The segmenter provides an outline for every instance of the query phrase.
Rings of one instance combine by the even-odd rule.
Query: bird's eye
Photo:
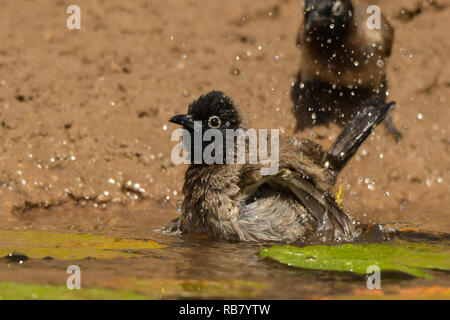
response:
[[[341,1],[337,1],[333,4],[332,9],[332,13],[334,16],[338,16],[342,15],[343,11],[344,11],[344,7],[342,2]]]
[[[221,125],[221,121],[219,117],[217,116],[211,116],[208,121],[208,124],[210,128],[219,128]]]

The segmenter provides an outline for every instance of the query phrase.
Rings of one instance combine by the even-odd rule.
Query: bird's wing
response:
[[[327,159],[327,153],[323,150],[322,146],[310,140],[304,139],[300,139],[296,137],[280,137],[279,158],[279,169],[288,169],[301,175],[306,177],[310,180],[318,187],[323,190],[329,190],[335,183],[336,175],[325,166]]]
[[[335,172],[328,169],[325,165],[328,154],[322,149],[321,145],[309,140],[293,137],[279,136],[278,158],[271,161],[277,161],[279,170],[284,169],[288,169],[301,175],[308,178],[319,188],[323,190],[329,190],[335,184],[336,178]],[[265,159],[258,158],[259,160],[257,164],[246,164],[241,169],[239,187],[242,189],[250,185],[261,183],[258,181],[265,178],[261,174],[261,167],[266,166],[260,163]]]
[[[340,231],[343,236],[351,234],[354,229],[352,221],[337,205],[333,197],[331,197],[327,191],[334,185],[336,177],[333,172],[327,169],[324,165],[327,155],[323,150],[320,145],[309,140],[299,139],[295,137],[280,137],[279,150],[279,170],[277,174],[268,176],[262,176],[260,170],[262,164],[244,165],[241,171],[240,182],[241,194],[246,198],[251,197],[258,189],[262,184],[268,184],[275,189],[286,188],[292,192],[294,196],[298,199],[317,221],[319,225],[319,231],[336,230]]]
[[[329,170],[324,166],[324,162],[327,158],[327,154],[320,145],[309,140],[301,139],[294,137],[280,137],[279,146],[279,169],[276,174],[267,176],[262,176],[260,170],[263,165],[261,163],[244,165],[241,170],[239,186],[241,189],[240,194],[245,198],[249,198],[256,193],[260,186],[267,184],[276,190],[282,188],[290,190],[297,199],[298,199],[317,221],[319,226],[319,231],[338,230],[343,236],[350,235],[354,230],[354,226],[352,221],[337,205],[333,197],[331,197],[327,191],[334,185],[336,177],[333,171]]]
[[[306,177],[294,171],[287,169],[281,169],[277,174],[264,177],[258,180],[253,184],[249,185],[241,191],[246,198],[252,196],[262,184],[268,184],[274,189],[284,188],[290,190],[293,194],[316,220],[318,224],[317,232],[323,232],[332,231],[336,235],[342,238],[348,238],[352,236],[355,230],[354,224],[350,217],[341,210],[334,199],[328,193],[323,191],[318,188]]]

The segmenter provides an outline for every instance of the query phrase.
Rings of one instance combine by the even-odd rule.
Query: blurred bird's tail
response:
[[[387,103],[376,97],[372,97],[363,102],[362,106],[350,123],[346,126],[328,152],[328,156],[327,158],[331,169],[337,172],[341,171],[369,135],[374,127],[378,125],[387,115],[389,111],[396,102]]]

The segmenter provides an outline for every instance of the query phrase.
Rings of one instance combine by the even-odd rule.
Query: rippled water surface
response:
[[[139,292],[155,292],[155,287],[161,286],[161,294],[149,297],[174,299],[179,298],[241,298],[298,299],[356,297],[362,297],[372,293],[367,290],[365,276],[344,272],[315,271],[290,267],[269,259],[259,258],[259,250],[273,244],[253,244],[216,241],[204,236],[175,236],[153,231],[162,225],[166,219],[162,216],[148,225],[140,224],[138,220],[126,225],[103,228],[99,233],[116,238],[125,238],[154,240],[167,247],[160,249],[131,250],[142,255],[134,258],[117,258],[105,260],[91,258],[74,261],[51,259],[31,259],[21,262],[4,259],[0,260],[0,280],[42,284],[65,285],[67,266],[74,264],[80,266],[82,273],[82,288],[99,287],[108,287],[114,289],[130,289]],[[398,273],[382,273],[382,292],[395,294],[400,290],[419,288],[438,288],[439,294],[448,294],[450,279],[448,272],[440,271],[431,271],[435,279],[421,279]],[[396,238],[413,242],[449,245],[449,236],[444,234],[430,234],[409,231],[397,234]],[[369,234],[363,242],[379,242],[378,235]],[[180,288],[172,290],[166,288],[174,283],[182,284]],[[50,231],[58,232],[51,220],[53,227]],[[39,224],[39,229],[45,229],[44,224]],[[144,283],[129,282],[138,279]],[[386,242],[393,243],[395,238]],[[63,226],[67,220],[62,219]]]

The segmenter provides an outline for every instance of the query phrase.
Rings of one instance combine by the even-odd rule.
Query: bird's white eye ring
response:
[[[208,120],[208,124],[210,128],[215,128],[215,129],[220,127],[221,125],[221,121],[219,117],[217,116],[211,116]]]
[[[341,1],[339,1],[339,0],[335,2],[332,7],[332,13],[334,16],[338,16],[342,14],[344,9],[344,7]]]

